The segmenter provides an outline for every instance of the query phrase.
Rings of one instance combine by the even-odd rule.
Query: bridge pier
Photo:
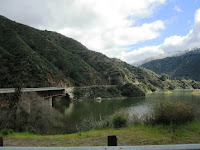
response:
[[[53,98],[51,97],[47,98],[44,99],[46,104],[52,106],[53,104]]]
[[[73,100],[74,98],[74,93],[73,95],[74,89],[73,87],[68,87],[67,89],[66,87],[64,93],[69,96],[70,100]]]

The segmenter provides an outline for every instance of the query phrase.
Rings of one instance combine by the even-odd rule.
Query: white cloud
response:
[[[52,17],[48,14],[50,14],[50,10],[47,9],[45,1],[37,0],[32,1],[32,2],[25,0],[0,0],[0,14],[9,18],[10,19],[17,21],[21,23],[26,24],[31,26],[36,27],[40,25],[47,25],[48,20]]]
[[[127,53],[122,52],[120,57],[121,59],[130,63],[131,63],[142,60],[149,57],[156,56],[165,52],[169,52],[178,51],[184,50],[196,47],[200,47],[200,9],[198,9],[195,14],[195,21],[193,29],[186,35],[184,36],[178,36],[176,35],[166,38],[162,44],[157,46],[151,46],[137,49]]]
[[[103,53],[111,57],[115,57],[121,53],[124,49],[121,47],[128,45],[135,44],[141,41],[144,41],[153,39],[158,37],[159,35],[159,31],[160,29],[164,29],[164,23],[161,21],[158,21],[147,24],[143,24],[142,26],[132,27],[117,27],[110,30],[93,29],[79,30],[80,29],[66,28],[65,29],[58,31],[63,34],[68,35],[73,38],[77,39],[80,41],[89,48]]]
[[[196,12],[195,17],[195,22],[196,26],[198,24],[200,24],[200,10],[199,8]]]
[[[147,47],[140,48],[135,50],[131,52],[125,53],[127,52],[122,52],[119,58],[131,64],[138,61],[142,60],[146,58],[156,56],[160,54],[163,54],[164,53],[162,49],[161,50],[159,46],[145,46]]]
[[[105,0],[97,1],[89,0],[86,5],[85,0],[80,6],[78,2],[76,7],[85,7],[85,5],[90,8],[91,13],[95,16],[93,22],[88,21],[86,26],[82,25],[83,27],[79,27],[82,22],[78,21],[73,26],[67,26],[58,30],[60,33],[73,38],[79,41],[83,44],[90,49],[98,51],[103,53],[111,57],[117,57],[124,49],[121,47],[125,46],[135,44],[139,42],[154,39],[160,35],[159,31],[165,27],[164,22],[160,20],[153,22],[144,24],[140,26],[134,26],[135,19],[148,17],[152,15],[155,8],[159,5],[165,3],[165,0],[143,0],[137,1],[129,0],[123,1],[125,0],[108,0],[110,1]],[[85,22],[82,23],[85,24]]]
[[[145,23],[140,26],[136,26],[135,23],[138,19],[149,17],[151,17],[157,7],[165,3],[166,0],[97,0],[61,0],[57,1],[53,0],[42,0],[44,1],[36,0],[16,0],[6,0],[0,3],[0,14],[4,15],[10,18],[25,24],[38,28],[42,29],[55,30],[69,37],[71,37],[79,41],[84,45],[90,49],[101,52],[111,57],[119,57],[124,50],[125,50],[124,46],[135,44],[139,42],[154,39],[160,36],[160,30],[165,28],[164,22],[160,20],[148,23]]]
[[[181,8],[177,6],[175,6],[174,9],[175,10],[178,12],[183,12]]]

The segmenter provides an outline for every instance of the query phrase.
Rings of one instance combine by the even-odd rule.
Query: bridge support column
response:
[[[52,102],[52,97],[48,98],[45,98],[45,100],[46,104],[50,105],[51,107],[53,103]]]

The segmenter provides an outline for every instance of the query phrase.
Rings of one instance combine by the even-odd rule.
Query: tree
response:
[[[13,127],[11,127],[15,130],[16,129],[17,113],[17,107],[20,100],[21,94],[22,94],[21,89],[21,87],[19,86],[16,88],[15,89],[14,95],[13,93],[12,96],[8,98],[7,97],[8,105],[8,115],[7,113],[8,118],[8,122],[10,122]]]
[[[120,93],[124,96],[129,97],[136,97],[145,96],[145,92],[140,89],[137,85],[133,85],[132,83],[129,83],[125,84],[122,88],[122,93]]]
[[[163,81],[167,81],[165,80],[170,79],[170,76],[168,74],[162,73],[160,77],[160,79]]]

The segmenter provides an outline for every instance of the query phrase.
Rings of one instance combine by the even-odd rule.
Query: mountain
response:
[[[135,67],[115,58],[110,58],[100,53],[88,49],[78,41],[55,32],[38,30],[28,26],[10,20],[0,15],[0,56],[1,60],[0,65],[0,88],[7,87],[16,87],[17,84],[21,84],[24,87],[34,87],[57,86],[76,86],[99,85],[123,85],[127,83],[132,83],[138,86],[145,91],[153,91],[161,89],[169,89],[172,85],[182,89],[182,83],[179,84],[174,81],[162,81],[159,75],[149,70],[139,67]],[[192,88],[191,84],[187,82],[187,88]]]
[[[153,57],[148,58],[140,61],[138,61],[132,64],[134,66],[139,67],[137,66],[142,66],[144,64],[154,60],[167,58],[168,57],[175,57],[183,55],[186,53],[188,53],[188,52],[193,50],[197,48],[192,48],[194,49],[190,49],[182,51],[178,51],[166,53]]]
[[[76,83],[85,84],[83,85],[92,84],[106,83],[101,78],[99,73],[97,72],[83,60],[77,56],[68,51],[69,48],[75,49],[79,48],[80,49],[87,49],[76,41],[72,39],[65,37],[65,42],[69,43],[66,48],[62,48],[60,43],[63,37],[62,35],[55,33],[46,31],[42,31],[20,24],[11,21],[6,18],[1,16],[0,19],[0,44],[1,48],[5,50],[10,56],[13,56],[13,63],[12,61],[13,69],[8,70],[11,72],[4,72],[8,77],[4,80],[9,80],[10,84],[1,84],[2,87],[8,86],[9,87],[16,82],[12,80],[19,80],[26,87],[54,86],[62,86],[71,85]],[[61,39],[56,42],[57,39]],[[2,81],[3,83],[6,81]]]
[[[200,48],[194,48],[196,49],[189,50],[184,54],[179,56],[173,57],[168,57],[163,59],[159,59],[151,61],[142,65],[142,67],[149,69],[159,74],[164,73],[168,74],[170,75],[172,79],[183,78],[189,78],[200,81],[200,66],[199,68],[200,60]]]

